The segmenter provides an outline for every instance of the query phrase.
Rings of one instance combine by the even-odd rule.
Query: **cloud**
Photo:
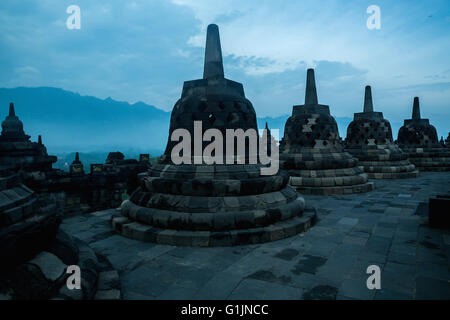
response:
[[[325,0],[319,5],[313,0],[292,1],[254,0],[191,0],[75,1],[81,8],[81,30],[67,30],[65,23],[68,16],[65,9],[74,1],[3,1],[0,5],[0,23],[2,30],[0,58],[0,87],[31,86],[54,86],[102,98],[108,97],[133,103],[141,100],[169,111],[180,96],[183,81],[202,77],[203,59],[206,27],[210,23],[217,23],[220,28],[226,76],[242,83],[259,116],[274,116],[291,113],[292,104],[303,103],[306,68],[315,66],[319,101],[329,105],[333,115],[350,117],[361,108],[364,86],[371,83],[377,108],[399,121],[409,114],[410,99],[417,94],[428,103],[430,114],[448,115],[450,96],[448,89],[438,84],[448,82],[450,66],[448,55],[450,48],[449,2],[445,0],[408,2],[376,1],[381,9],[381,30],[367,30],[366,25],[368,1],[345,1]]]
[[[351,116],[362,108],[364,89],[365,84],[372,84],[376,106],[385,116],[398,122],[409,116],[412,96],[419,95],[429,103],[428,107],[432,114],[449,114],[450,93],[442,82],[447,79],[450,62],[447,57],[450,49],[450,30],[447,21],[450,4],[444,1],[418,1],[413,4],[378,1],[381,11],[381,30],[366,29],[367,7],[372,3],[355,1],[341,2],[324,0],[319,7],[315,1],[285,1],[275,4],[266,0],[238,2],[216,0],[213,7],[207,0],[173,0],[176,4],[190,8],[201,23],[198,33],[189,38],[188,45],[201,48],[204,44],[204,34],[208,23],[218,23],[222,16],[228,16],[227,20],[219,24],[224,55],[225,71],[229,77],[244,83],[245,88],[259,115],[274,116],[290,112],[292,104],[303,103],[305,68],[315,66],[318,85],[319,101],[330,105],[332,114],[338,116]],[[427,18],[430,13],[434,16],[432,20]]]
[[[31,66],[25,66],[23,67],[19,67],[14,69],[14,72],[18,74],[19,76],[26,75],[35,75],[39,74],[39,71],[35,68]]]
[[[420,20],[425,8],[430,9],[429,2],[418,2],[414,6],[402,5],[394,6],[388,2],[381,0],[382,24],[381,30],[371,31],[366,28],[367,5],[353,1],[345,3],[325,0],[320,7],[313,1],[284,1],[282,5],[276,5],[268,1],[246,1],[237,3],[218,0],[212,7],[209,1],[187,0],[173,0],[174,3],[191,8],[197,18],[203,23],[197,35],[190,37],[188,44],[200,47],[204,45],[204,32],[206,25],[219,19],[223,15],[234,15],[234,18],[221,24],[221,36],[225,54],[256,60],[263,59],[267,64],[247,68],[248,73],[258,73],[262,74],[296,69],[304,64],[308,66],[315,66],[316,61],[335,61],[352,64],[357,68],[368,70],[368,76],[386,86],[395,84],[388,80],[399,70],[407,70],[415,76],[402,79],[403,84],[417,82],[417,74],[429,70],[438,71],[442,66],[444,53],[450,49],[450,35],[440,31],[433,34],[428,32],[430,27],[424,28]],[[435,7],[445,5],[444,1],[439,3]],[[438,57],[438,64],[432,57]],[[445,19],[438,17],[438,22]],[[433,29],[439,27],[437,22]]]

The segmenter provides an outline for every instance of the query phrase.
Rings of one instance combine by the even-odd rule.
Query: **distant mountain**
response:
[[[169,125],[170,113],[141,102],[133,104],[116,101],[110,98],[104,100],[89,96],[83,96],[79,94],[55,88],[45,87],[29,88],[20,87],[11,89],[0,88],[0,118],[4,118],[8,111],[9,102],[15,102],[16,113],[23,122],[26,133],[32,136],[32,140],[37,140],[37,135],[41,134],[48,151],[54,153],[78,151],[90,152],[94,151],[98,152],[117,151],[136,153],[143,152],[154,154],[163,152],[166,143]]]
[[[15,102],[16,113],[23,122],[26,133],[32,136],[33,141],[37,141],[37,135],[41,134],[44,142],[50,154],[58,155],[63,161],[68,153],[78,151],[88,153],[97,161],[110,151],[121,151],[127,156],[131,155],[135,156],[140,153],[149,153],[153,156],[158,156],[164,151],[168,136],[170,113],[153,106],[140,102],[133,104],[116,101],[110,98],[104,100],[90,96],[85,96],[58,88],[46,87],[29,88],[24,86],[16,88],[0,88],[0,121],[4,118],[8,111],[9,102]],[[280,139],[283,135],[285,122],[290,115],[285,115],[274,118],[270,117],[258,118],[258,128],[263,129],[267,121],[270,129],[279,129]],[[340,132],[342,138],[346,135],[345,131],[352,118],[336,118]],[[392,124],[395,136],[400,124]]]

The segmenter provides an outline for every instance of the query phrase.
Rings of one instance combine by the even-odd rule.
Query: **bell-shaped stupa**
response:
[[[10,102],[9,110],[9,114],[2,123],[2,131],[0,137],[0,165],[7,166],[17,169],[22,169],[26,171],[47,171],[52,169],[52,163],[56,162],[57,160],[55,156],[48,156],[46,148],[42,143],[42,138],[39,136],[38,142],[30,142],[30,136],[25,134],[23,128],[23,124],[16,115],[15,112],[14,104]]]
[[[79,154],[80,153],[76,152],[74,161],[71,163],[70,168],[70,173],[73,175],[83,175],[84,173],[84,167],[82,163],[79,158]]]
[[[442,145],[443,138],[441,143],[438,140],[437,132],[434,126],[430,124],[429,119],[425,119],[421,118],[420,112],[419,97],[414,97],[412,117],[413,118],[404,120],[404,125],[399,129],[397,143],[402,150],[407,153],[411,162],[421,171],[450,171],[450,150]]]
[[[401,150],[397,145],[393,143],[392,132],[389,121],[383,118],[382,112],[375,112],[373,106],[372,95],[370,86],[365,86],[364,112],[354,113],[354,119],[349,125],[347,129],[346,146],[346,150],[359,159],[359,164],[364,167],[364,171],[368,174],[370,178],[380,179],[399,178],[415,178],[419,174],[415,167],[408,159],[408,155]]]
[[[24,133],[23,124],[15,114],[15,110],[14,103],[11,102],[9,106],[9,114],[2,123],[2,132],[0,137],[0,141],[17,142],[27,141],[31,137]]]
[[[261,175],[261,169],[264,165],[247,163],[231,164],[227,161],[208,163],[198,152],[206,149],[209,144],[205,139],[195,142],[197,138],[206,135],[206,130],[213,129],[216,134],[230,129],[253,130],[257,131],[256,114],[250,101],[246,99],[242,84],[226,79],[224,75],[218,25],[208,25],[203,79],[184,82],[181,98],[176,102],[171,115],[169,138],[165,152],[158,163],[152,166],[148,172],[140,176],[141,185],[121,207],[121,215],[112,219],[113,229],[126,236],[145,241],[174,245],[203,246],[227,246],[272,241],[291,236],[304,231],[311,225],[315,218],[315,210],[305,208],[305,202],[294,189],[288,185],[289,177],[287,173],[280,171],[274,175]],[[178,156],[180,150],[176,151],[180,143],[172,139],[180,132],[185,134],[186,138],[193,141],[192,147],[182,150],[184,161],[177,165],[173,158],[174,151]],[[252,152],[239,153],[237,158],[249,160],[256,153],[252,148]],[[214,152],[215,156],[220,156],[219,147]],[[224,140],[223,147],[228,144]],[[228,153],[225,158],[230,159]]]
[[[337,194],[349,194],[370,191],[374,189],[374,184],[368,181],[368,177],[357,164],[357,160],[348,153],[344,152],[342,142],[340,138],[336,121],[330,114],[329,106],[318,104],[314,73],[314,69],[308,69],[307,74],[305,104],[293,106],[292,116],[286,121],[284,136],[280,145],[280,166],[289,171],[291,185],[297,188],[301,193],[322,195]]]

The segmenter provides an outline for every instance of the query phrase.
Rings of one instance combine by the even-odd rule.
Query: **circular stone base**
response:
[[[450,150],[440,147],[415,147],[404,146],[402,149],[407,152],[409,157],[409,161],[416,166],[419,171],[432,171],[439,172],[450,171]]]
[[[306,231],[315,223],[316,217],[316,212],[314,208],[307,207],[301,216],[294,217],[287,220],[274,223],[269,226],[244,229],[239,229],[228,231],[197,231],[166,229],[162,229],[131,220],[124,216],[117,216],[112,218],[112,228],[121,235],[138,240],[142,241],[168,245],[181,246],[198,246],[202,247],[231,246],[253,244],[274,241],[293,236]]]
[[[294,186],[298,191],[303,194],[312,195],[341,195],[359,193],[369,192],[374,190],[375,186],[373,182],[369,182],[362,184],[345,186],[323,187],[316,187]]]
[[[348,148],[346,150],[359,159],[358,165],[362,166],[370,179],[391,179],[414,178],[418,177],[419,172],[414,165],[408,160],[408,154],[400,150],[397,145],[391,143],[386,145],[364,146],[357,148]]]
[[[346,152],[341,152],[340,150],[316,149],[308,149],[298,153],[284,153],[280,155],[280,167],[287,171],[290,176],[289,184],[303,194],[322,195],[338,195],[368,192],[374,189],[373,183],[368,182],[368,176],[364,171],[362,166],[357,165],[358,160]]]
[[[450,171],[450,166],[443,167],[433,166],[416,166],[416,167],[419,171],[434,172],[446,172]]]
[[[423,158],[410,158],[411,163],[413,163],[419,171],[434,171],[439,172],[450,171],[450,160],[444,161],[440,161],[441,159],[431,159]]]
[[[419,176],[419,172],[420,171],[416,170],[415,171],[405,172],[395,172],[391,173],[385,172],[374,172],[376,173],[367,172],[368,175],[370,179],[401,179],[412,178],[416,178]]]

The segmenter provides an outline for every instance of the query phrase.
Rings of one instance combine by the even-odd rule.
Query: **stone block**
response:
[[[120,281],[119,276],[116,270],[112,270],[110,271],[104,271],[99,273],[98,281],[98,285],[97,286],[98,290],[103,290],[118,289],[120,286]]]
[[[110,290],[98,290],[94,298],[96,300],[119,300],[121,299],[121,295],[120,290],[114,289]]]
[[[42,272],[46,278],[48,280],[53,282],[59,279],[65,272],[67,266],[56,256],[48,252],[44,251],[39,253],[36,257],[28,262],[37,266]]]
[[[441,228],[446,229],[450,228],[450,195],[439,195],[436,197],[429,199],[429,223],[431,227],[436,228]]]

